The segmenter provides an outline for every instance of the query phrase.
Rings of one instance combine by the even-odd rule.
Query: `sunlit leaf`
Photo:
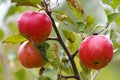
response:
[[[115,21],[119,16],[120,18],[120,13],[113,13],[107,16],[109,22]]]
[[[0,40],[3,38],[4,34],[3,30],[1,28],[0,30]]]
[[[9,36],[2,41],[2,43],[10,43],[14,44],[21,43],[27,40],[28,39],[25,39],[22,35],[18,34],[14,35]]]
[[[114,7],[114,9],[120,5],[120,0],[111,0],[111,5],[113,9]]]
[[[103,3],[109,4],[111,0],[102,0]]]
[[[88,28],[92,27],[94,24],[94,19],[93,15],[88,15],[86,19],[85,20],[86,24]]]
[[[37,7],[37,4],[40,4],[41,0],[11,0],[11,2],[16,2],[16,6],[30,6]]]
[[[118,26],[120,27],[120,15],[115,21]]]
[[[110,5],[113,9],[117,8],[120,4],[120,0],[102,0],[103,3]]]
[[[79,2],[76,0],[66,0],[68,4],[68,5],[77,17],[80,19],[82,18],[84,14],[83,9]]]

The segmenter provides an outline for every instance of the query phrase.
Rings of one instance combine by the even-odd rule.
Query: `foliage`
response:
[[[114,70],[118,69],[118,66],[120,66],[119,59],[120,59],[120,55],[117,53],[120,53],[120,49],[119,51],[120,45],[120,13],[119,8],[120,0],[101,0],[101,4],[103,7],[105,13],[104,17],[108,18],[107,19],[104,23],[100,24],[97,20],[94,14],[90,14],[85,11],[84,0],[67,0],[63,1],[67,4],[62,5],[64,6],[59,8],[59,0],[56,0],[56,4],[54,5],[49,5],[55,0],[11,0],[11,4],[14,3],[16,4],[11,5],[4,18],[4,21],[7,21],[12,16],[16,14],[19,14],[26,10],[36,10],[38,11],[43,10],[49,15],[53,22],[53,30],[50,36],[47,40],[40,44],[34,44],[36,48],[40,51],[42,56],[47,62],[47,64],[45,64],[43,68],[39,68],[30,70],[29,69],[25,69],[21,66],[16,68],[15,70],[11,67],[13,71],[11,72],[14,74],[15,80],[24,80],[28,79],[28,80],[32,79],[41,80],[67,80],[69,77],[69,80],[80,79],[75,77],[76,73],[80,75],[81,80],[92,80],[103,79],[101,76],[107,75],[109,70],[113,69],[112,72],[116,73],[115,72]],[[109,38],[113,42],[114,48],[114,52],[115,54],[113,59],[110,65],[102,70],[99,71],[103,71],[96,77],[96,70],[91,70],[85,67],[80,61],[77,52],[82,40],[88,36],[89,36],[95,34],[100,34],[104,35]],[[18,33],[17,34],[13,34],[6,37],[5,34],[5,30],[4,32],[1,28],[0,31],[0,40],[2,40],[2,45],[10,45],[5,43],[12,43],[13,45],[17,45],[18,48],[19,46],[18,44],[28,40]],[[15,66],[20,65],[18,60],[16,57],[16,59],[9,62],[12,63],[10,64],[15,63]],[[2,67],[0,62],[0,75],[3,71],[3,65]],[[9,51],[10,52],[7,47],[7,50],[2,52],[7,52],[7,54],[5,55],[9,55]],[[17,49],[13,49],[15,56],[17,53]],[[61,10],[65,8],[67,9],[63,11]],[[57,28],[58,32],[56,32],[55,28]],[[108,78],[108,80],[112,80],[112,78]],[[105,75],[104,71],[108,72]],[[68,10],[71,13],[67,13]],[[13,26],[17,27],[17,24]],[[77,69],[77,73],[75,69],[75,67]],[[117,74],[120,74],[117,70]],[[65,5],[68,7],[64,7]],[[58,23],[57,27],[56,23]],[[92,75],[89,73],[93,73]],[[60,3],[60,4],[64,4],[62,3]],[[109,6],[110,8],[107,7]],[[115,23],[115,28],[114,26]],[[12,25],[7,25],[10,26]]]

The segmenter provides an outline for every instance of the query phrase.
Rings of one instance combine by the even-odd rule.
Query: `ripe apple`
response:
[[[90,36],[83,40],[83,41],[80,46],[78,51],[80,60],[84,66],[85,65],[87,68],[94,69],[98,70],[106,66],[111,60],[113,56],[113,46],[111,40],[102,35],[93,35],[91,36]]]
[[[27,68],[35,68],[43,66],[44,62],[40,54],[40,53],[34,46],[31,42],[27,41],[25,42],[19,47],[18,52],[18,57],[22,65]]]
[[[38,43],[43,41],[47,39],[51,32],[52,28],[52,22],[50,18],[47,14],[40,12],[30,11],[26,11],[22,13],[18,20],[18,29],[21,34],[26,38],[32,42],[34,42]]]

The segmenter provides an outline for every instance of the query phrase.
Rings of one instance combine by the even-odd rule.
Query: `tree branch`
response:
[[[62,38],[58,30],[54,20],[51,15],[51,11],[49,11],[49,10],[48,6],[49,8],[48,4],[46,4],[44,0],[42,0],[42,5],[43,3],[44,7],[47,7],[46,10],[45,10],[48,15],[51,19],[52,23],[52,25],[57,36],[59,42],[63,48],[67,55],[71,63],[72,67],[74,71],[75,78],[78,80],[81,80],[76,66],[74,59],[71,54],[67,47],[62,39]]]

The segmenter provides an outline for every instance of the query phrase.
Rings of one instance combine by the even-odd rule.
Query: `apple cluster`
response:
[[[47,14],[43,12],[30,11],[26,11],[24,12],[20,15],[20,16],[18,20],[18,29],[21,35],[27,39],[29,41],[27,41],[23,43],[22,44],[19,49],[18,52],[18,57],[22,65],[27,68],[33,68],[40,67],[42,66],[44,62],[41,56],[39,51],[37,50],[33,44],[38,44],[46,40],[50,34],[52,29],[52,22],[50,18]]]

